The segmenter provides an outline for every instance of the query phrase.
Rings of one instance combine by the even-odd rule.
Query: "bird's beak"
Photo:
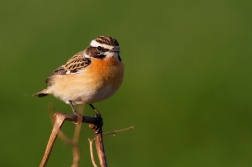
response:
[[[119,52],[120,51],[120,47],[117,46],[113,48],[109,51],[114,52]]]

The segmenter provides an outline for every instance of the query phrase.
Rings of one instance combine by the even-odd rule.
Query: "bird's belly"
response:
[[[73,104],[88,104],[98,102],[106,99],[113,95],[116,91],[116,89],[112,87],[108,82],[107,84],[100,88],[99,89],[90,87],[85,87],[85,86],[77,88],[78,87],[68,87],[69,91],[65,94],[62,92],[58,94],[54,94],[54,95],[62,100],[66,103],[69,104],[69,100],[71,100]]]
[[[107,85],[97,90],[86,90],[79,93],[78,97],[72,100],[74,104],[84,104],[82,103],[88,104],[97,102],[102,101],[108,98],[113,95],[116,91],[110,84],[107,84]]]

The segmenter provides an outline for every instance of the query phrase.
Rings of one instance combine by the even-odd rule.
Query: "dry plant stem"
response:
[[[73,147],[76,145],[73,140],[70,139],[66,136],[65,135],[60,129],[58,132],[58,137],[64,142],[69,145]],[[56,113],[52,105],[51,106],[50,104],[49,109],[50,114],[49,114],[52,124],[54,124],[54,114]],[[83,114],[83,105],[82,108],[78,110],[79,112],[79,113]],[[79,126],[76,126],[74,136],[76,133],[76,128],[77,130]],[[65,117],[69,119],[68,117],[70,116],[65,115]],[[84,115],[81,120],[81,122],[84,118]],[[73,115],[73,119],[75,120],[75,118]],[[61,112],[60,114],[62,114]],[[76,122],[78,122],[77,120]]]
[[[65,120],[72,121],[76,123],[77,123],[76,130],[77,128],[77,133],[75,133],[74,141],[72,143],[74,148],[73,149],[74,162],[72,166],[78,166],[80,158],[80,154],[78,146],[79,133],[81,126],[81,122],[84,123],[90,123],[90,127],[94,132],[95,137],[92,141],[89,138],[90,146],[91,159],[94,167],[98,167],[97,166],[94,160],[93,154],[92,143],[94,139],[96,144],[96,149],[101,167],[108,167],[103,140],[103,135],[102,131],[101,118],[86,116],[78,116],[74,114],[55,113],[54,115],[55,119],[54,126],[48,142],[44,156],[40,165],[40,167],[44,167],[45,166],[51,152],[53,145],[62,125],[64,121]],[[103,134],[113,134],[134,128],[132,125],[131,127],[120,130],[115,130],[112,132],[108,132]],[[97,133],[97,126],[98,126],[101,125],[101,127],[99,127],[99,131]]]
[[[68,138],[60,129],[58,132],[58,136],[56,137],[59,137],[62,141],[71,146],[75,145],[74,144],[73,141]],[[50,113],[49,114],[52,125],[54,125],[54,121],[55,123],[54,118],[54,114],[56,113],[53,106],[51,104],[49,107],[49,111]]]
[[[98,120],[96,117],[87,116],[83,116],[82,121],[82,123],[87,123],[96,124]],[[72,114],[68,114],[60,113],[66,117],[65,121],[66,120],[76,122],[78,117],[75,115]]]
[[[100,162],[100,166],[103,167],[107,167],[108,165],[107,166],[107,162],[104,146],[103,139],[102,128],[101,128],[99,133],[97,134],[95,134],[95,138],[96,148],[98,156],[98,158]]]
[[[73,157],[73,163],[71,167],[77,167],[79,166],[80,158],[80,150],[78,146],[79,137],[82,123],[83,116],[82,115],[82,111],[84,110],[80,110],[78,113],[79,116],[78,116],[75,129],[74,133],[73,142],[74,143],[72,151]]]
[[[46,149],[42,160],[40,166],[40,167],[44,167],[45,166],[47,162],[52,149],[54,143],[57,136],[59,130],[63,123],[65,119],[65,116],[58,113],[57,113],[53,116],[55,116],[55,121],[54,126],[51,133]]]
[[[91,160],[94,167],[97,167],[94,157],[93,152],[93,143],[94,139],[90,140],[92,139],[87,139],[89,140],[90,150]]]
[[[78,167],[78,163],[75,163],[75,162],[79,162],[80,158],[80,152],[77,144],[79,136],[79,132],[76,135],[75,133],[75,137],[78,137],[75,140],[75,142],[68,139],[60,130],[60,129],[63,124],[65,120],[72,121],[79,124],[79,126],[77,126],[77,131],[79,131],[80,131],[81,123],[87,123],[98,124],[100,120],[95,117],[85,116],[78,116],[74,114],[67,114],[56,112],[58,113],[54,113],[54,119],[55,119],[53,128],[47,144],[47,146],[44,155],[40,164],[40,167],[44,167],[46,164],[50,155],[52,148],[58,134],[61,133],[61,135],[65,140],[69,144],[73,146],[73,153],[74,159],[73,157],[74,162],[73,166],[76,164],[77,164]],[[51,110],[53,111],[53,107]]]
[[[97,167],[97,165],[96,165],[93,153],[93,142],[96,138],[92,139],[93,140],[89,139],[87,140],[89,140],[90,150],[91,160],[94,167]],[[130,127],[119,130],[115,130],[111,132],[107,132],[103,133],[103,135],[110,134],[116,135],[115,134],[117,133],[132,129],[134,129],[134,126],[130,126]],[[95,125],[90,124],[90,128],[93,129],[94,133],[96,129],[95,130]]]
[[[71,166],[72,167],[78,167],[79,165],[81,155],[80,153],[80,149],[78,145],[79,137],[81,129],[83,116],[84,105],[80,105],[78,109],[78,113],[77,110],[75,114],[77,116],[77,120],[76,122],[74,121],[76,125],[75,127],[73,139],[72,140],[67,137],[61,130],[58,131],[58,135],[57,136],[63,141],[67,144],[71,146],[72,147],[73,163]],[[52,120],[52,124],[54,124],[54,116],[53,116],[55,112],[54,108],[51,104],[49,107],[51,122]]]
[[[82,119],[82,123],[96,124],[100,121],[99,120],[97,117],[87,116],[83,116]],[[70,121],[77,122],[78,117],[74,114],[68,114],[57,112],[56,114],[64,115],[65,119],[65,120]]]
[[[101,167],[108,167],[105,151],[104,147],[103,138],[102,127],[99,127],[99,130],[97,134],[97,132],[96,125],[95,127],[92,123],[90,126],[90,127],[94,132],[95,137],[94,140],[95,138],[96,149],[98,157],[100,164]]]
[[[102,127],[100,127],[100,129],[98,133],[94,133],[95,135],[95,137],[96,149],[98,156],[98,157],[100,164],[101,167],[108,167],[108,165],[105,152],[103,140],[103,136]],[[104,134],[115,134],[119,132],[125,131],[131,129],[135,128],[133,127],[135,126],[131,126],[131,127],[120,130],[116,130],[112,132],[108,132]],[[90,145],[90,152],[93,165],[95,166],[94,163],[95,165],[94,159],[92,153],[93,155],[92,147],[91,149],[92,145],[92,142]],[[96,130],[97,129],[93,128],[94,127],[96,126],[92,126],[91,125],[91,129],[92,127],[94,132],[96,132]]]

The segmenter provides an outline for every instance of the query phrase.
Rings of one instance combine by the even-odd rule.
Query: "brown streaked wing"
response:
[[[63,65],[55,70],[53,72],[46,80],[46,83],[49,84],[54,76],[59,75],[65,75],[77,73],[80,70],[88,66],[91,62],[92,61],[88,58],[86,58],[83,56],[83,52],[85,51],[81,51],[68,60],[66,64],[64,65]]]
[[[91,62],[89,58],[85,58],[83,54],[84,51],[82,51],[78,53],[68,60],[66,64],[64,65],[65,71],[66,69],[68,73],[66,74],[71,74],[75,73],[84,68],[88,66]]]

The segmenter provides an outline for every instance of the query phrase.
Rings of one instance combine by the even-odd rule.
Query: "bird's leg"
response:
[[[103,120],[101,116],[101,115],[92,104],[89,104],[92,109],[93,109],[96,114],[97,121],[96,125],[96,129],[95,127],[96,131],[95,132],[96,134],[101,132],[101,129],[103,125]]]
[[[82,115],[74,109],[74,108],[73,104],[71,100],[69,100],[69,103],[72,109],[73,113],[73,114],[77,116],[77,120],[73,122],[76,124],[79,123],[79,119],[81,123],[82,121]]]
[[[69,100],[69,103],[71,107],[74,114],[78,116],[79,114],[74,108],[73,104],[71,100]]]
[[[95,110],[97,109],[91,104],[89,104],[92,109],[93,109],[96,114],[97,117],[101,117],[101,114],[97,111],[99,110]]]

